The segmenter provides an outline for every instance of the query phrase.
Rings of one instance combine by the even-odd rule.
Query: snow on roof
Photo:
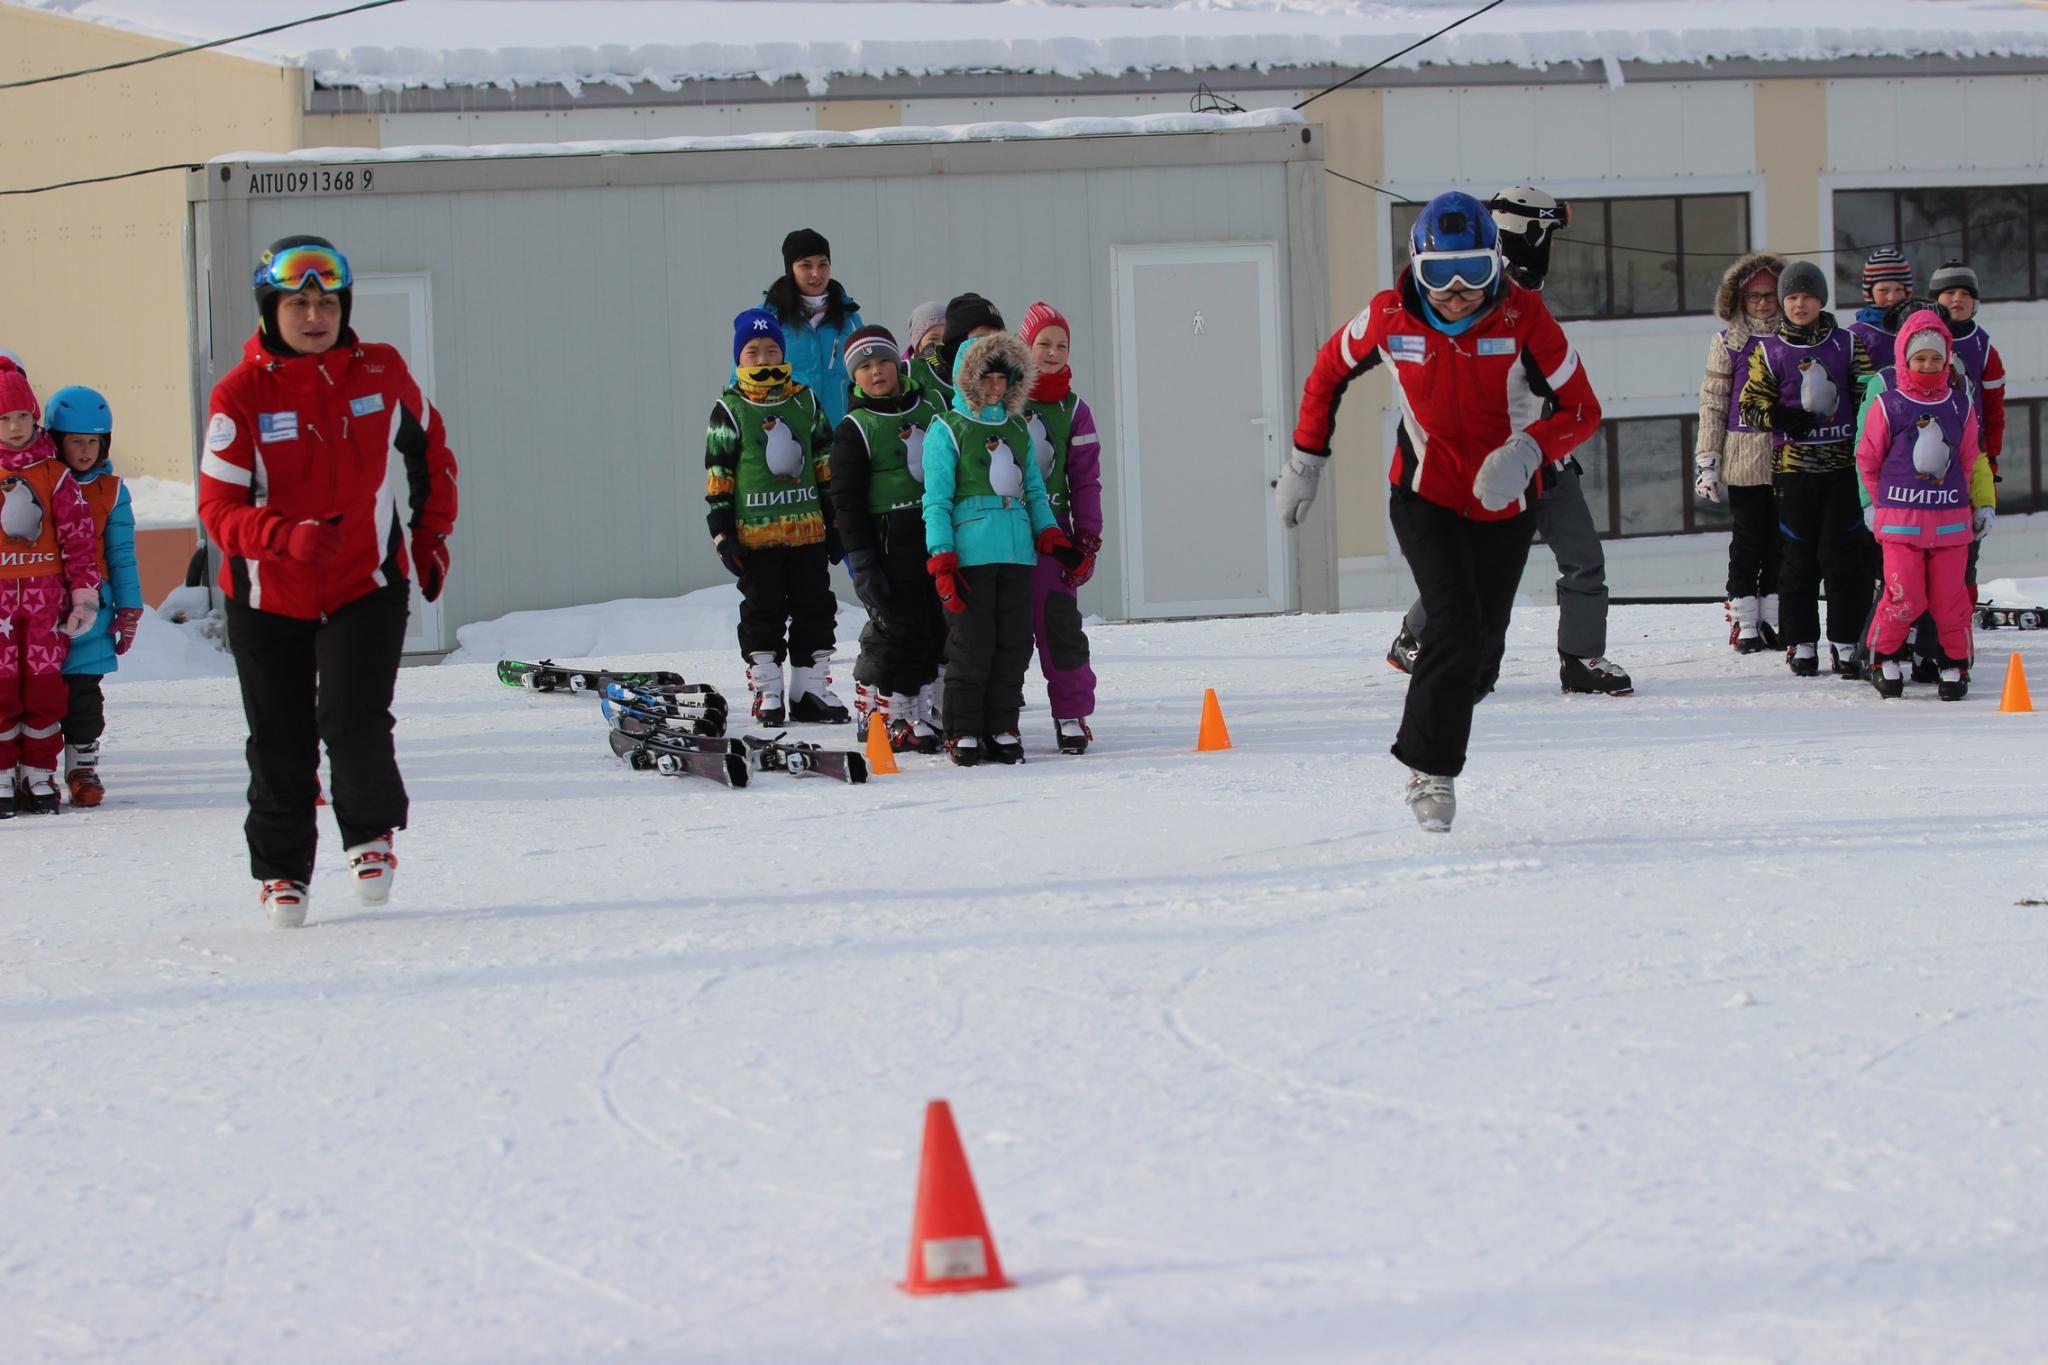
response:
[[[411,0],[233,45],[227,52],[307,68],[320,85],[369,91],[423,88],[651,83],[663,89],[698,80],[802,77],[818,97],[840,76],[905,77],[964,72],[1035,73],[1074,77],[1249,68],[1366,67],[1472,9],[1471,0],[997,0]],[[2048,16],[2029,0],[1512,0],[1400,60],[1396,66],[1513,64],[1528,68],[1605,60],[1690,63],[1732,59],[1824,61],[1856,57],[2048,58]],[[175,40],[201,41],[253,30],[321,5],[277,0],[0,0]]]
[[[383,148],[339,147],[234,152],[212,158],[212,164],[322,164],[655,153],[927,143],[950,143],[1225,132],[1267,129],[1306,123],[1305,115],[1284,107],[1234,115],[1173,113],[1119,118],[1079,117],[1033,122],[992,122],[947,126],[891,126],[859,131],[804,130],[771,133],[664,138],[483,145],[426,145]]]

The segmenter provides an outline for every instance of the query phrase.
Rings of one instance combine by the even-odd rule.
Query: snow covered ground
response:
[[[1395,620],[1384,614],[1098,628],[1098,752],[1048,757],[1046,710],[1027,712],[1028,767],[963,772],[922,757],[860,789],[769,775],[744,792],[627,771],[609,757],[593,704],[503,689],[483,661],[404,671],[399,739],[415,805],[395,901],[374,914],[347,900],[330,836],[305,931],[264,928],[241,857],[241,718],[231,678],[127,682],[111,688],[106,808],[0,825],[10,892],[0,934],[0,1361],[560,1362],[1975,1361],[2039,1360],[2048,1337],[2048,1093],[2037,1083],[2048,1046],[2048,717],[1996,711],[2005,652],[2017,647],[2048,690],[2048,633],[1991,635],[1968,702],[1898,701],[1726,650],[1717,607],[1617,608],[1612,651],[1641,687],[1626,701],[1558,696],[1549,609],[1519,612],[1502,689],[1482,707],[1455,834],[1416,833],[1386,751],[1404,682],[1379,661]],[[1014,1291],[931,1301],[899,1295],[924,1100],[952,1100]],[[637,657],[738,691],[733,650]],[[1203,687],[1218,688],[1238,748],[1191,754]]]

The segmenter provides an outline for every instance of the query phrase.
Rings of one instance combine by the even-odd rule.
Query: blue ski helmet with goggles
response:
[[[1459,289],[1478,290],[1490,298],[1498,293],[1503,277],[1498,230],[1489,211],[1475,197],[1454,190],[1434,197],[1413,224],[1409,240],[1413,273],[1419,286],[1426,291],[1439,292]]]
[[[348,335],[352,305],[352,272],[346,259],[330,241],[318,236],[298,235],[283,238],[271,244],[261,255],[252,278],[266,348],[287,355],[277,329],[277,310],[284,295],[298,293],[310,285],[338,297],[341,307],[341,335]]]

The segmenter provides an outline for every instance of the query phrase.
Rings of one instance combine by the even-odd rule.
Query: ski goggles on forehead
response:
[[[1415,275],[1425,289],[1434,292],[1443,292],[1458,288],[1484,291],[1494,283],[1500,272],[1500,257],[1496,250],[1479,251],[1429,252],[1415,254],[1412,259]]]
[[[309,281],[330,294],[351,286],[352,276],[348,261],[332,247],[306,245],[287,248],[270,256],[258,265],[252,282],[256,287],[269,286],[288,292],[299,292]]]

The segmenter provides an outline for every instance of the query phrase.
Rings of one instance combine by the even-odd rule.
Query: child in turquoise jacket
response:
[[[943,716],[949,756],[956,765],[971,766],[985,758],[1004,764],[1024,761],[1019,729],[1024,674],[1032,652],[1032,579],[1041,553],[1077,568],[1085,558],[1057,523],[1033,454],[1032,437],[1023,417],[1035,376],[1030,350],[1014,335],[1000,332],[965,342],[954,359],[952,405],[925,432],[923,510],[930,571],[946,613],[948,637]]]

